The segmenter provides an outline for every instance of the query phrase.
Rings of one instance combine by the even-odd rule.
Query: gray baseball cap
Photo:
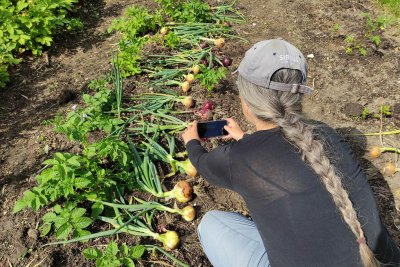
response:
[[[301,52],[296,47],[281,39],[273,39],[269,40],[265,40],[257,43],[247,51],[237,70],[242,77],[252,83],[267,88],[280,91],[289,91],[293,93],[311,93],[312,89],[306,85],[307,73],[307,63],[305,58]],[[301,71],[303,79],[301,84],[288,84],[271,81],[272,75],[277,71],[284,68],[289,69],[293,69]]]

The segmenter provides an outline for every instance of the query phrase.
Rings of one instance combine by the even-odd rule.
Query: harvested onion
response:
[[[193,165],[189,159],[184,160],[186,161],[181,161],[177,162],[177,165],[183,169],[187,175],[191,177],[195,177],[197,174],[197,170]]]
[[[180,210],[180,213],[182,217],[184,220],[189,222],[194,220],[196,214],[195,209],[191,206],[189,205]]]
[[[202,106],[202,110],[213,110],[214,104],[211,100],[208,100],[204,101],[204,102]]]
[[[219,38],[214,40],[214,45],[218,48],[222,48],[225,44],[225,39],[223,38]]]
[[[194,105],[194,101],[192,96],[187,96],[185,97],[181,100],[181,103],[187,108],[192,108]]]
[[[191,68],[193,69],[191,69],[194,74],[198,74],[200,71],[200,66],[198,65],[196,65]]]
[[[373,147],[369,150],[369,154],[370,158],[374,158],[373,159],[380,157],[381,153],[382,155],[382,150],[378,147]]]
[[[184,181],[179,181],[174,187],[172,190],[164,193],[164,197],[173,198],[174,198],[179,202],[185,203],[191,200],[192,198],[193,189],[192,188],[188,182]]]
[[[383,168],[383,174],[387,176],[393,176],[398,170],[395,165],[391,162],[390,162],[386,164],[385,164]]]
[[[202,109],[200,112],[200,116],[203,121],[207,121],[212,119],[213,118],[213,114],[211,110],[209,109]]]
[[[186,81],[182,83],[181,86],[182,91],[186,93],[188,90],[189,92],[190,87],[190,83],[187,81]]]
[[[167,27],[163,27],[160,29],[160,33],[163,35],[165,35],[169,33],[169,28]]]
[[[169,250],[173,250],[174,249],[179,245],[180,241],[179,235],[174,231],[172,231],[168,230],[166,233],[162,234],[157,234],[154,238],[162,242],[165,249]]]
[[[221,61],[223,66],[226,67],[230,66],[232,63],[232,59],[228,57],[224,56]]]
[[[193,74],[189,74],[185,76],[187,82],[192,83],[195,79],[194,75]]]

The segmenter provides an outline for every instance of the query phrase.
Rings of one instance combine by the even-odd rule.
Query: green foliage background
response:
[[[18,54],[22,53],[28,50],[34,55],[40,55],[44,47],[52,44],[53,40],[52,36],[56,30],[65,27],[77,25],[75,19],[69,19],[66,14],[73,9],[73,5],[79,0],[20,0],[16,1],[6,0],[0,0],[0,88],[4,87],[9,79],[8,71],[8,66],[20,63],[22,59],[18,58]]]

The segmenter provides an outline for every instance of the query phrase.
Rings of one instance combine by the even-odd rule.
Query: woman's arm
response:
[[[201,176],[211,183],[218,185],[223,187],[230,188],[230,169],[229,165],[230,157],[229,158],[230,145],[221,146],[208,153],[201,145],[200,140],[197,129],[197,121],[194,121],[186,130],[182,135],[186,148],[188,152],[189,158],[192,163],[197,169]]]

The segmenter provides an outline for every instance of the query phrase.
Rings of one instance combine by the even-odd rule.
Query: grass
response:
[[[397,18],[400,18],[400,1],[398,0],[378,0],[379,3],[382,4],[387,7],[387,9],[393,13]]]

